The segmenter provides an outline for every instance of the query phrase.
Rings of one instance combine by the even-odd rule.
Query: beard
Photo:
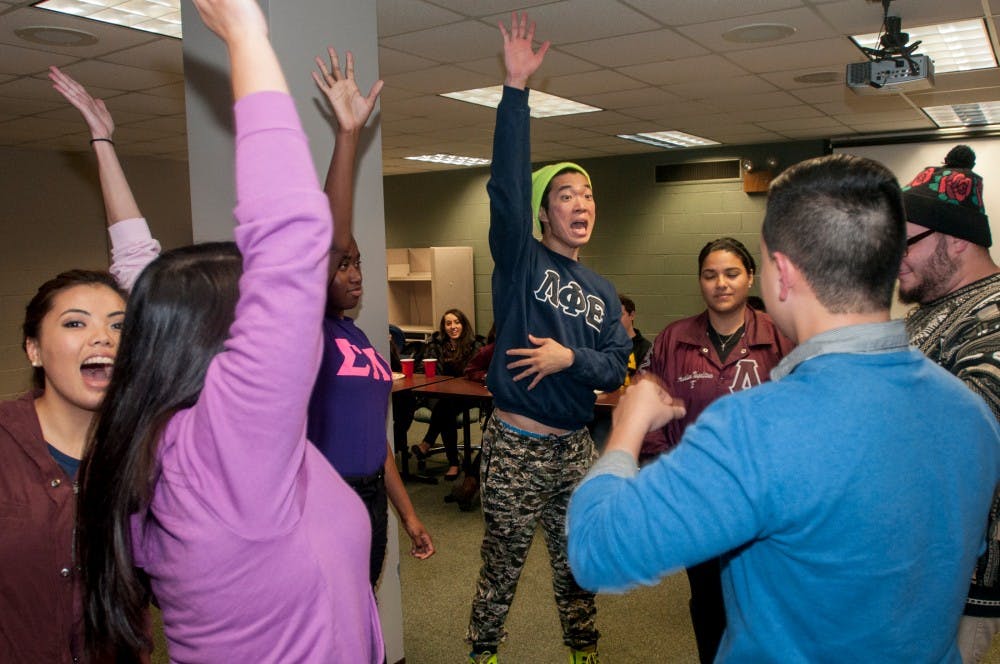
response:
[[[941,237],[933,253],[919,272],[920,278],[913,286],[904,290],[901,285],[899,292],[899,300],[904,304],[925,304],[933,301],[948,293],[948,284],[959,267],[947,256],[946,240]]]

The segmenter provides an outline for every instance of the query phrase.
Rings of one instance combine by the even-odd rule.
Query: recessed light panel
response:
[[[623,139],[647,144],[668,149],[720,145],[720,143],[712,140],[677,131],[663,131],[646,133],[617,135]]]
[[[410,160],[461,166],[477,166],[489,164],[491,160],[481,158],[443,154],[434,154],[432,155],[422,155],[405,157],[405,159]]]
[[[983,102],[964,104],[926,107],[922,109],[940,128],[959,127],[973,127],[1000,124],[1000,102]]]
[[[903,29],[909,36],[909,42],[922,41],[916,52],[929,56],[934,62],[935,74],[997,67],[997,61],[982,19],[973,19],[964,21]],[[878,33],[852,36],[853,40],[861,46],[875,49],[879,48]]]
[[[136,29],[177,38],[182,38],[180,0],[45,0],[32,5],[39,8]]]
[[[600,108],[584,104],[535,90],[529,90],[529,104],[531,117],[540,118],[595,112],[604,110]],[[442,96],[479,105],[496,108],[500,101],[502,94],[502,85],[441,94]]]
[[[794,27],[786,24],[776,23],[754,23],[735,27],[721,34],[725,40],[737,43],[757,44],[777,41],[793,35],[798,30]]]

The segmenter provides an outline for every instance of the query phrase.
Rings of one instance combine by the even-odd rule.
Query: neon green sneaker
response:
[[[498,664],[497,654],[489,652],[482,653],[469,653],[469,664]]]
[[[573,649],[570,654],[570,664],[600,664],[599,653],[595,650],[582,651]]]

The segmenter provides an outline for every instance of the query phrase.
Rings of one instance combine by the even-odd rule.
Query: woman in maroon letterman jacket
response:
[[[792,342],[782,335],[768,315],[746,305],[755,274],[755,261],[743,244],[732,238],[720,238],[707,243],[699,255],[699,283],[707,309],[700,314],[670,324],[657,337],[644,369],[662,380],[670,394],[684,402],[688,414],[682,419],[672,421],[660,431],[650,433],[644,442],[640,458],[644,463],[679,444],[685,428],[715,399],[759,384],[769,379],[770,371],[793,347]],[[690,608],[701,663],[714,660],[726,623],[720,579],[720,559],[712,559],[687,570],[692,593]]]

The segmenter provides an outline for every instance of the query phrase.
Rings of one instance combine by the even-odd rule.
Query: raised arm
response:
[[[114,126],[113,119],[104,102],[91,96],[82,85],[53,65],[48,73],[54,88],[81,113],[92,134],[91,145],[98,161],[98,171],[106,213],[106,220],[112,246],[112,263],[109,269],[124,290],[129,290],[142,269],[160,254],[160,245],[151,235],[138,207],[119,160],[113,140]]]
[[[55,89],[81,113],[91,132],[91,144],[97,158],[100,180],[105,207],[108,227],[122,220],[142,217],[118,158],[113,141],[114,125],[113,119],[103,100],[93,98],[82,85],[56,67],[51,65],[48,75]]]
[[[320,56],[315,59],[320,72],[312,72],[313,79],[329,101],[337,121],[336,141],[324,188],[329,200],[334,220],[334,232],[332,250],[335,255],[334,265],[340,261],[336,259],[348,251],[353,234],[353,194],[355,163],[360,133],[371,114],[383,85],[383,81],[379,80],[374,83],[367,96],[362,96],[355,79],[353,55],[349,50],[346,54],[346,71],[342,71],[337,52],[329,46],[330,70]]]
[[[237,226],[234,237],[244,259],[236,312],[224,350],[212,359],[198,403],[175,425],[191,433],[178,438],[178,463],[194,485],[212,486],[216,496],[212,508],[223,522],[249,537],[269,537],[295,521],[300,513],[299,479],[307,446],[304,434],[309,398],[319,365],[331,224],[329,206],[319,186],[305,136],[267,34],[266,25],[256,0],[195,0],[206,25],[225,41],[229,51],[235,98]]]

